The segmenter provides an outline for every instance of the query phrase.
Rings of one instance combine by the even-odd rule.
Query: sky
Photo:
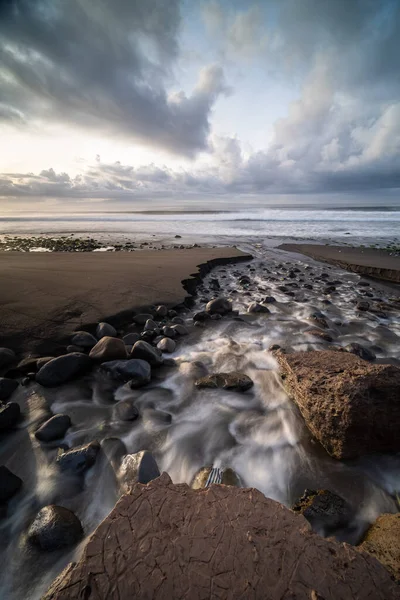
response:
[[[185,204],[229,205],[230,200],[243,203],[294,202],[315,196],[322,204],[326,198],[377,198],[383,202],[400,197],[400,0],[0,0],[0,211],[104,207],[126,207]]]

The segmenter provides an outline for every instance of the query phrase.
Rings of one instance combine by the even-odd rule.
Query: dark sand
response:
[[[287,251],[299,253],[306,255],[316,260],[324,261],[329,263],[359,274],[397,283],[400,283],[400,257],[396,256],[391,256],[387,251],[367,248],[354,248],[342,246],[327,246],[307,244],[284,244],[278,247]]]
[[[198,265],[211,265],[251,258],[234,248],[196,248],[153,251],[107,253],[32,253],[8,252],[0,253],[0,345],[22,352],[54,353],[59,349],[59,341],[66,341],[71,332],[92,323],[107,320],[116,325],[128,322],[134,309],[153,304],[177,305],[183,302],[193,288],[193,282],[182,285],[182,281],[199,272]]]

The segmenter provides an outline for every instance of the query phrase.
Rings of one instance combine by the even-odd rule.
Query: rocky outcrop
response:
[[[310,431],[332,457],[340,459],[348,459],[374,452],[396,452],[400,450],[400,440],[398,433],[400,426],[400,368],[390,365],[368,363],[352,354],[333,351],[296,352],[288,355],[278,351],[275,355],[279,363],[286,389],[298,406]]]
[[[257,490],[218,485],[200,490],[192,490],[185,484],[173,485],[168,475],[164,474],[146,486],[137,483],[128,494],[122,497],[108,517],[102,522],[90,539],[79,562],[68,566],[55,581],[45,596],[44,600],[71,600],[79,597],[88,600],[146,598],[184,600],[227,598],[232,600],[266,598],[270,600],[286,599],[363,600],[394,600],[398,597],[398,588],[384,567],[373,558],[346,545],[322,538],[312,532],[306,520],[274,501],[266,498]]]
[[[382,563],[395,578],[400,582],[400,513],[395,514],[385,514],[380,516],[367,532],[362,544],[357,548],[373,556]]]

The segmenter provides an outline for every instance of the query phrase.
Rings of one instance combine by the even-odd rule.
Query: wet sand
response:
[[[384,250],[357,247],[356,248],[341,246],[327,246],[308,244],[282,244],[279,248],[291,252],[300,253],[308,256],[316,260],[327,262],[353,272],[391,282],[400,283],[400,256],[392,256]]]
[[[156,303],[164,303],[171,307],[182,303],[190,292],[190,282],[183,286],[181,282],[200,272],[198,267],[207,263],[212,266],[246,258],[245,254],[235,248],[195,248],[155,251],[104,253],[30,253],[10,252],[0,253],[0,346],[5,346],[24,353],[31,351],[50,353],[57,351],[56,339],[61,341],[73,331],[86,325],[106,319],[117,326],[132,313],[133,309]]]

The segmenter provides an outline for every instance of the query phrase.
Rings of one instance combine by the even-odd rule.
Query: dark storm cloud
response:
[[[210,110],[218,95],[226,90],[222,69],[216,65],[204,68],[191,95],[187,96],[182,92],[169,97],[165,87],[173,82],[171,69],[178,54],[178,35],[180,24],[180,4],[179,0],[58,0],[3,0],[0,5],[0,121],[30,121],[38,118],[46,121],[66,122],[83,127],[97,127],[102,131],[125,136],[178,153],[189,155],[207,147]]]

